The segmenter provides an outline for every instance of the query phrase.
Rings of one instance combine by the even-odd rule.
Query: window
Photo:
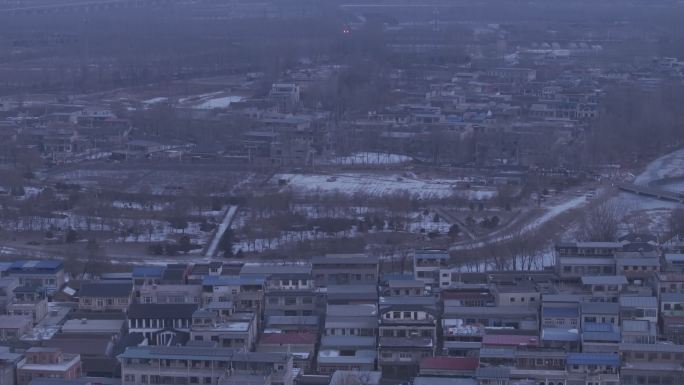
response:
[[[313,302],[313,298],[309,297],[305,297],[302,302],[305,304],[312,304]]]
[[[396,311],[392,312],[392,318],[397,319],[401,318],[400,317],[400,312]]]
[[[212,381],[211,377],[204,377],[204,384],[211,384],[212,382]]]
[[[516,302],[514,297],[511,297],[510,300],[511,303]]]
[[[285,305],[290,305],[288,306],[296,305],[297,303],[297,298],[293,297],[289,297],[285,299]]]

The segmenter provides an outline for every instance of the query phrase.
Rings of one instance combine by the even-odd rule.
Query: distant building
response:
[[[370,256],[363,254],[329,254],[321,257],[316,257],[312,259],[312,272],[317,286],[339,285],[346,284],[378,284],[379,264],[377,257]]]
[[[80,355],[67,354],[56,348],[46,348],[34,347],[29,349],[25,352],[24,357],[17,365],[17,385],[29,385],[32,379],[36,378],[47,377],[69,379],[74,379],[81,376],[81,362]]]
[[[30,286],[44,288],[47,293],[51,294],[64,284],[64,271],[62,261],[52,260],[29,261],[21,260],[12,263],[6,272],[9,276],[19,278],[19,286]]]
[[[180,347],[137,347],[129,348],[118,357],[122,366],[122,385],[167,384],[196,384],[215,385],[232,384],[293,385],[292,358],[286,354],[278,353],[242,352],[227,348]]]
[[[131,304],[133,297],[133,289],[131,283],[102,283],[94,282],[92,283],[83,283],[78,293],[79,297],[79,309],[87,311],[116,311],[125,312]]]

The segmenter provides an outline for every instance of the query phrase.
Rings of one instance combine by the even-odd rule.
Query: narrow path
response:
[[[435,210],[441,218],[445,219],[448,223],[453,224],[457,224],[460,230],[464,232],[471,240],[475,240],[477,238],[475,234],[467,228],[467,226],[454,215],[443,209],[439,208],[435,208]]]
[[[230,226],[237,212],[238,206],[236,205],[232,205],[227,209],[223,219],[213,236],[205,253],[205,258],[210,259],[214,257],[220,241],[222,237],[226,231]]]

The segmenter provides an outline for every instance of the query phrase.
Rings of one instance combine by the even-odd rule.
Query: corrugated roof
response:
[[[195,304],[143,304],[135,303],[130,305],[128,313],[128,318],[140,318],[163,319],[176,319],[183,318],[187,319],[191,318],[198,306]]]
[[[203,277],[202,285],[209,286],[229,286],[252,285],[263,285],[265,281],[265,277],[257,277],[253,276],[249,277],[231,276],[217,276],[209,275]]]
[[[542,317],[555,317],[568,318],[579,317],[579,310],[577,306],[570,307],[544,307],[542,310]]]
[[[572,342],[579,341],[579,331],[576,329],[550,328],[543,328],[541,334],[541,339],[544,341],[555,341]]]
[[[475,357],[427,357],[422,359],[420,363],[420,369],[423,370],[427,369],[436,370],[468,370],[475,371],[479,366],[479,359]]]
[[[133,268],[132,276],[135,278],[152,277],[160,278],[163,274],[164,268],[159,266],[137,266]]]
[[[132,292],[132,283],[120,283],[116,282],[98,283],[94,282],[92,283],[82,283],[80,289],[78,292],[79,297],[129,297]]]
[[[618,354],[612,353],[568,353],[567,360],[567,365],[596,365],[615,366],[619,366],[620,362]]]
[[[582,314],[619,314],[619,306],[617,303],[603,302],[582,302],[581,305],[581,310]]]
[[[587,285],[626,285],[627,281],[626,277],[622,275],[618,275],[616,276],[583,276],[581,279],[582,284]]]
[[[648,308],[657,308],[658,304],[657,302],[657,298],[652,296],[620,296],[619,301],[620,306],[625,307]]]
[[[539,338],[537,336],[523,335],[485,335],[482,339],[483,346],[484,345],[511,346],[538,346],[539,342]]]
[[[314,345],[317,340],[317,334],[310,332],[299,332],[295,333],[263,333],[259,340],[259,344],[269,344],[286,345],[290,344],[299,345]]]

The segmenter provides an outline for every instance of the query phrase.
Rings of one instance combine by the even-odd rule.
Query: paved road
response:
[[[210,259],[214,257],[222,237],[226,231],[230,226],[237,212],[238,206],[236,205],[232,205],[227,209],[222,221],[218,227],[211,240],[205,254],[205,258]]]
[[[457,224],[460,230],[464,232],[471,240],[475,240],[477,237],[473,232],[469,230],[467,226],[463,222],[459,220],[457,216],[452,214],[449,212],[441,208],[436,208],[435,210],[441,218],[445,219],[448,223],[453,224]]]

